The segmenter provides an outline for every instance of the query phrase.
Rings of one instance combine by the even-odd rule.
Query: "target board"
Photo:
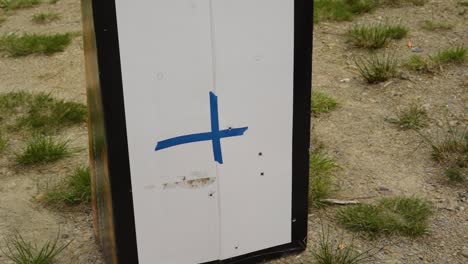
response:
[[[83,0],[83,13],[88,99],[90,110],[89,124],[91,165],[93,177],[93,202],[96,234],[102,246],[107,263],[178,264],[207,263],[250,263],[302,250],[306,247],[307,222],[308,158],[310,131],[311,60],[312,38],[312,0],[127,0],[99,1]]]

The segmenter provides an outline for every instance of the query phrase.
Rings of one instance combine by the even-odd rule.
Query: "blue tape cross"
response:
[[[210,92],[210,106],[211,128],[211,132],[200,133],[181,136],[176,137],[164,140],[157,143],[155,150],[157,151],[179,145],[203,141],[212,141],[213,152],[215,161],[219,163],[219,164],[223,164],[223,161],[221,145],[221,138],[241,136],[248,130],[248,127],[236,128],[229,129],[223,130],[219,130],[218,100],[217,96],[212,92]]]

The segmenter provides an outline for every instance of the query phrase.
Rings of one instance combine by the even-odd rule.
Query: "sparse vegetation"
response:
[[[432,71],[432,67],[431,67],[429,62],[421,57],[420,55],[412,55],[406,65],[409,69],[422,72],[430,72]]]
[[[393,198],[382,198],[376,205],[364,204],[357,205],[340,210],[337,215],[339,222],[345,227],[353,231],[361,231],[373,236],[384,234],[397,234],[409,236],[419,236],[427,233],[428,229],[428,221],[429,217],[432,213],[432,207],[430,203],[422,199],[411,197],[397,197]]]
[[[377,251],[373,249],[362,252],[358,252],[354,247],[353,241],[344,241],[343,236],[339,239],[332,239],[330,236],[330,232],[329,228],[325,231],[322,225],[322,231],[318,245],[312,248],[312,255],[315,260],[311,263],[318,264],[357,264],[368,263],[377,252]]]
[[[333,190],[333,173],[338,167],[335,161],[327,157],[319,150],[315,150],[315,151],[311,153],[310,160],[309,179],[310,183],[309,192],[309,206],[314,207],[318,207],[323,206],[322,199],[326,199],[332,194]]]
[[[2,16],[0,16],[0,25],[4,23],[6,20],[6,18]]]
[[[86,106],[78,103],[64,101],[55,99],[44,93],[34,94],[23,92],[10,92],[0,96],[0,118],[4,119],[5,124],[9,121],[13,123],[9,126],[14,129],[23,128],[32,129],[40,133],[54,132],[59,129],[68,126],[81,123],[85,121],[87,112]]]
[[[376,8],[379,3],[375,0],[314,0],[314,21],[315,23],[321,20],[331,20],[342,21],[351,20],[352,17],[356,15],[369,12]]]
[[[40,4],[42,2],[39,0],[0,0],[0,8],[2,8],[8,10],[12,10],[28,8],[33,7]]]
[[[0,153],[2,153],[6,148],[8,144],[8,141],[3,137],[1,133],[0,134]]]
[[[332,97],[322,92],[316,91],[314,90],[312,94],[312,112],[314,115],[318,115],[322,113],[327,113],[333,110],[337,107],[337,103],[335,99]]]
[[[422,23],[421,27],[426,30],[430,31],[443,30],[449,30],[453,28],[453,25],[450,24],[446,22],[434,21],[430,20],[426,20]]]
[[[398,61],[391,55],[386,54],[384,55],[372,55],[369,57],[361,57],[355,59],[355,63],[361,76],[370,84],[382,82],[386,81],[389,79],[397,76],[397,69]]]
[[[449,125],[447,131],[440,138],[433,140],[426,136],[420,134],[430,145],[432,148],[432,155],[433,159],[446,168],[445,174],[449,180],[460,182],[467,180],[468,170],[468,127],[450,127]]]
[[[419,129],[426,126],[428,122],[428,118],[427,111],[423,107],[416,103],[412,103],[410,106],[400,111],[396,119],[390,119],[389,121],[396,124],[403,129]]]
[[[408,33],[408,29],[400,25],[396,26],[387,25],[381,24],[375,25],[355,25],[352,29],[348,31],[348,35],[349,41],[353,43],[355,46],[364,48],[373,49],[378,49],[384,47],[390,39],[400,39],[404,37]]]
[[[406,63],[406,65],[409,69],[424,72],[432,72],[439,68],[443,65],[452,63],[457,64],[462,63],[465,61],[467,54],[467,49],[464,47],[453,47],[455,48],[450,48],[440,51],[434,55],[430,56],[426,59],[418,55],[414,55],[410,57],[410,58]]]
[[[44,199],[47,203],[54,204],[59,204],[76,205],[89,202],[91,199],[91,178],[89,168],[79,167],[75,169],[73,174],[68,177],[56,187],[46,192]]]
[[[16,162],[21,165],[28,165],[43,164],[57,161],[66,157],[71,154],[67,141],[56,140],[51,137],[41,136],[35,136],[28,142],[26,147],[22,151],[21,153],[16,154]]]
[[[422,6],[428,1],[426,0],[382,0],[382,3],[386,4],[390,6],[399,7],[403,6],[405,4],[411,4],[417,6]]]
[[[16,264],[49,264],[53,263],[57,256],[65,250],[69,246],[70,242],[64,243],[59,242],[60,232],[57,236],[53,241],[49,241],[45,242],[42,246],[38,246],[37,242],[30,242],[25,240],[19,233],[14,233],[11,237],[5,238],[5,242],[6,248],[1,250],[5,256]]]
[[[28,55],[33,54],[44,54],[49,55],[54,53],[61,52],[70,44],[73,37],[73,35],[69,33],[59,34],[29,34],[29,33],[21,35],[16,34],[7,34],[0,37],[0,51],[6,52],[8,54],[15,57]]]
[[[452,63],[463,63],[466,58],[467,53],[467,49],[465,47],[461,46],[462,47],[447,48],[449,49],[442,50],[433,56],[430,57],[433,62],[438,65]]]
[[[51,12],[43,12],[36,14],[32,17],[32,21],[37,24],[46,24],[60,19],[60,17],[57,13]]]

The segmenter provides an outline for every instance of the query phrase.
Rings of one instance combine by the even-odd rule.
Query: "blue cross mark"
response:
[[[211,132],[200,133],[181,136],[168,139],[158,142],[156,146],[155,151],[157,151],[179,145],[203,141],[212,141],[213,152],[215,161],[219,163],[219,164],[223,164],[223,160],[221,146],[221,138],[241,136],[248,130],[248,127],[236,128],[232,128],[224,130],[219,130],[218,102],[217,96],[212,92],[210,92],[210,102],[211,124]]]

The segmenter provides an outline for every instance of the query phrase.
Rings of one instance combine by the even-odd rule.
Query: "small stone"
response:
[[[449,126],[453,127],[457,125],[458,123],[458,121],[456,120],[451,120],[453,121],[449,121]]]
[[[423,49],[416,47],[414,48],[413,48],[410,50],[414,53],[422,53],[423,51]]]
[[[65,239],[69,238],[69,234],[63,234],[60,236],[64,239]]]
[[[339,81],[342,83],[347,83],[351,81],[351,79],[350,78],[346,78]]]

